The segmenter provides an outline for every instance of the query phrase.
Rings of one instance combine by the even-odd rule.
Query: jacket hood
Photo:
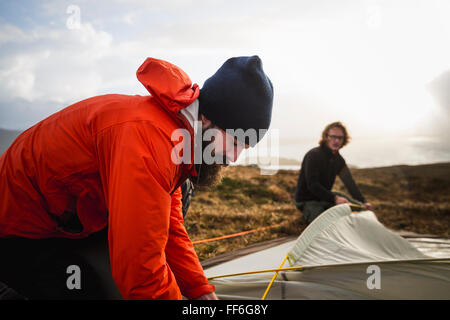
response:
[[[166,61],[153,58],[147,58],[137,71],[136,75],[138,79],[162,108],[173,114],[177,114],[181,110],[189,106],[198,98],[200,90],[198,85],[192,83],[188,75],[180,68]],[[187,170],[192,176],[197,176],[194,165],[190,165]],[[192,151],[192,163],[194,163],[194,142],[191,143]],[[191,139],[194,139],[193,134]]]
[[[166,61],[153,58],[147,58],[137,71],[137,78],[154,98],[165,108],[169,111],[176,113],[188,106],[198,98],[199,94],[199,86],[192,83],[188,75],[180,68]]]

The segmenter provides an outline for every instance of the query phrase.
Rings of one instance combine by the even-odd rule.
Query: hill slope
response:
[[[0,155],[6,150],[21,132],[21,131],[12,130],[8,130],[0,128]]]
[[[196,250],[201,260],[254,243],[289,235],[299,235],[306,226],[299,211],[295,207],[292,200],[296,187],[298,172],[282,170],[273,176],[260,175],[260,170],[256,168],[236,166],[227,168],[221,184],[216,187],[205,190],[197,190],[185,220],[185,224],[192,241],[221,236],[266,226],[281,225],[279,226],[238,237],[195,245]],[[374,211],[381,223],[392,229],[450,237],[450,163],[415,166],[399,166],[365,169],[352,169],[352,173],[362,192],[374,206]],[[346,191],[338,178],[334,190]]]

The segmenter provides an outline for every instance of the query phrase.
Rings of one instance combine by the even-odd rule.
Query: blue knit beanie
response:
[[[220,128],[226,131],[228,129],[242,129],[246,131],[249,129],[255,129],[258,135],[256,143],[260,141],[269,127],[271,122],[273,98],[273,87],[270,80],[263,71],[261,59],[257,56],[249,57],[236,57],[228,59],[215,74],[205,81],[204,86],[200,89],[199,100],[199,112]],[[252,147],[256,144],[248,140],[244,143],[249,143]],[[259,129],[266,129],[263,134],[259,134]]]

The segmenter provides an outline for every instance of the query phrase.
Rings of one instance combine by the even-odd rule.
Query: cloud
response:
[[[96,67],[97,63],[111,54],[112,36],[106,32],[95,30],[91,24],[85,23],[80,25],[80,29],[70,30],[65,28],[57,29],[51,29],[47,27],[38,27],[27,33],[19,28],[11,25],[0,25],[0,35],[11,30],[22,37],[0,37],[1,47],[7,49],[0,52],[0,81],[1,85],[0,96],[1,100],[16,98],[31,102],[46,100],[51,100],[62,102],[88,96],[97,93],[103,85],[102,72]]]
[[[8,13],[0,16],[0,125],[13,129],[35,122],[69,104],[91,96],[108,93],[148,94],[135,77],[136,70],[146,57],[152,56],[170,61],[185,70],[192,80],[200,85],[230,56],[259,54],[263,60],[264,68],[276,87],[272,126],[281,130],[282,138],[296,138],[315,137],[324,125],[335,120],[341,120],[349,127],[354,137],[372,135],[382,138],[391,135],[427,133],[439,126],[439,134],[444,132],[444,124],[437,126],[448,113],[442,106],[433,123],[424,121],[430,114],[424,85],[433,75],[448,67],[449,45],[445,40],[450,24],[446,18],[450,9],[443,1],[423,2],[397,1],[393,4],[379,1],[282,1],[203,1],[181,0],[171,1],[123,0],[75,1],[81,12],[79,28],[67,29],[67,21],[74,14],[66,12],[71,1],[45,0],[29,9],[28,3],[14,2],[2,6],[9,8]]]
[[[448,138],[450,135],[450,125],[449,127],[450,119],[450,70],[447,70],[439,75],[430,82],[427,87],[430,93],[434,99],[438,108],[434,116],[431,120],[430,126],[432,127],[435,134],[441,137],[441,142],[445,145],[447,149],[450,149],[450,145],[448,142]]]
[[[447,70],[435,78],[429,83],[428,88],[431,93],[435,99],[437,103],[448,116],[450,113],[450,70]]]
[[[19,28],[13,25],[10,24],[0,25],[0,45],[5,44],[3,43],[19,42],[27,39],[28,37],[25,32],[24,32]]]

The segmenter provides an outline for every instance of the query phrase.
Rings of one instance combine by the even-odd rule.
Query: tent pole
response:
[[[280,271],[276,271],[276,272],[268,286],[262,298],[262,300],[265,300],[271,287],[277,276],[279,272]],[[280,269],[281,269],[288,257],[288,253],[283,260],[279,268]]]

